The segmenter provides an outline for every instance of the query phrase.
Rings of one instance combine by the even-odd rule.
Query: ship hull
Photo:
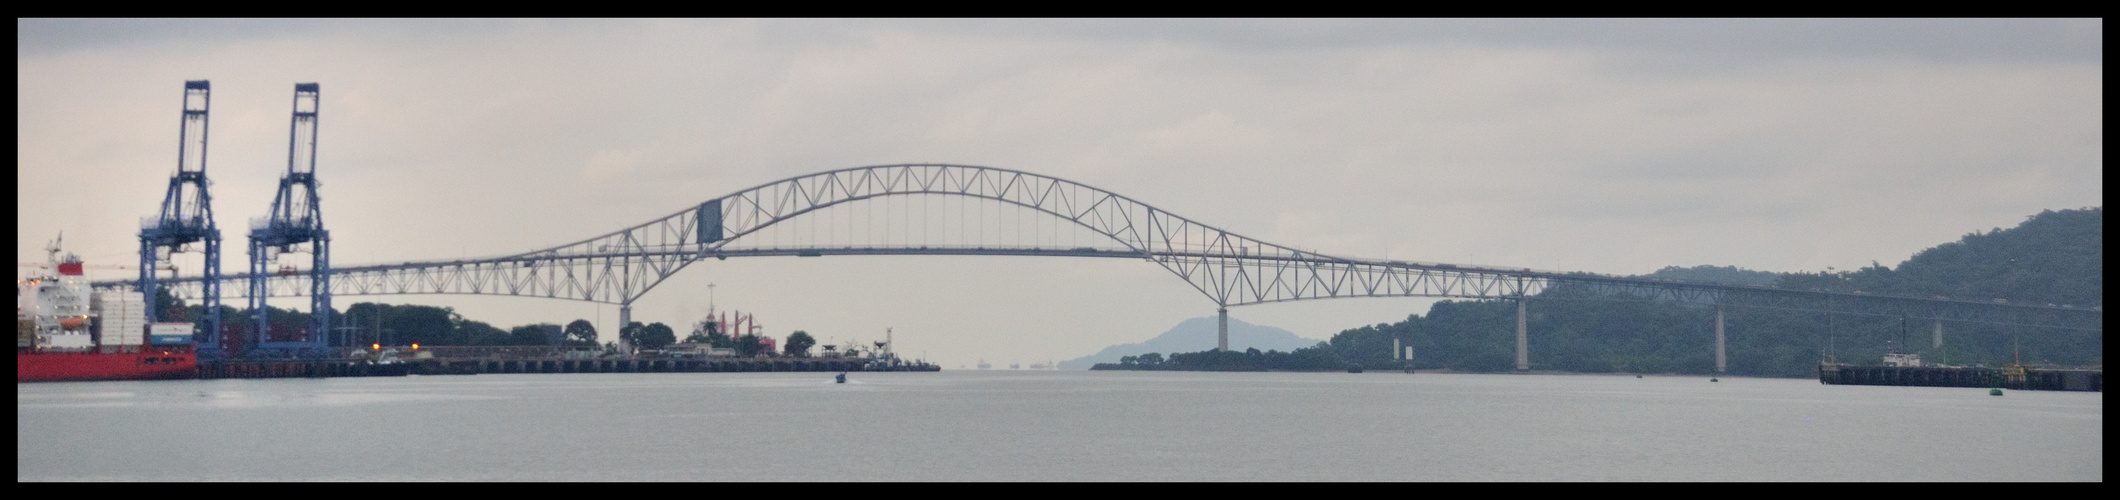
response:
[[[18,382],[174,379],[194,378],[197,374],[194,353],[156,351],[119,353],[75,352],[18,352]]]

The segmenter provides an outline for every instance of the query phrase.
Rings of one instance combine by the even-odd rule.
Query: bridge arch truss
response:
[[[1020,255],[1143,259],[1164,267],[1221,307],[1327,298],[1396,296],[1524,300],[1555,288],[1597,296],[1705,304],[1823,310],[1966,321],[2075,325],[2102,329],[2102,312],[2087,308],[2046,307],[1965,300],[1783,290],[1769,287],[1686,282],[1532,270],[1338,257],[1262,241],[1208,225],[1109,191],[1059,178],[994,167],[939,164],[904,164],[847,168],[788,178],[753,186],[619,231],[535,251],[492,258],[333,267],[329,284],[332,295],[461,294],[528,296],[628,305],[688,265],[704,259],[761,256],[880,255]],[[939,244],[904,238],[897,244],[812,243],[781,246],[756,242],[764,232],[831,208],[869,200],[918,196],[966,198],[1031,211],[1107,239],[1103,246],[1003,245],[971,240]],[[267,296],[300,296],[308,292],[310,277],[298,274],[268,279]],[[171,285],[198,287],[196,280],[175,280]],[[131,282],[106,282],[98,286],[120,286]]]

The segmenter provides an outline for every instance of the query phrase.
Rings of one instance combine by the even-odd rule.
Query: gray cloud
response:
[[[1273,51],[1353,48],[1413,44],[1452,44],[1530,48],[1569,48],[1636,51],[1750,59],[1823,56],[1927,59],[1931,60],[2102,61],[2102,19],[1308,19],[1112,19],[772,20],[679,20],[655,22],[673,29],[721,29],[748,25],[762,43],[807,46],[857,43],[867,34],[882,32],[920,32],[994,38],[1035,38],[1127,43],[1156,42],[1205,45],[1227,49]],[[529,33],[639,25],[624,20],[477,20],[163,19],[18,19],[18,54],[35,55],[79,49],[176,43],[206,45],[285,37],[349,35],[417,40],[509,33]]]

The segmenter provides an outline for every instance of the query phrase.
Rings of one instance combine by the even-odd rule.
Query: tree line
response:
[[[516,326],[504,330],[492,324],[463,317],[452,308],[418,305],[397,305],[363,302],[329,312],[333,331],[325,332],[327,345],[363,345],[367,344],[441,346],[544,346],[561,348],[618,350],[614,340],[645,350],[663,349],[678,342],[675,329],[662,322],[631,322],[620,329],[616,339],[600,341],[598,329],[587,319],[576,319],[566,324],[536,323]],[[816,339],[800,329],[789,335],[780,353],[767,352],[765,338],[755,334],[731,335],[721,332],[717,324],[704,322],[695,325],[684,341],[733,350],[738,355],[748,357],[766,353],[808,358]],[[302,332],[311,336],[311,313],[267,306],[267,324],[276,331]],[[185,305],[182,300],[169,296],[166,290],[158,296],[157,306],[192,319],[203,336],[207,326],[204,306]],[[223,327],[249,330],[251,310],[221,306]]]
[[[1306,371],[1339,370],[1348,368],[1350,364],[1331,344],[1322,342],[1315,346],[1295,349],[1292,353],[1273,350],[1263,351],[1253,348],[1241,352],[1212,350],[1171,354],[1167,359],[1159,353],[1122,357],[1119,363],[1100,363],[1092,366],[1091,370],[1159,370],[1182,371]]]

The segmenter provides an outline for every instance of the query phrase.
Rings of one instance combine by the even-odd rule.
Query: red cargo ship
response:
[[[72,254],[58,259],[58,242],[46,249],[53,255],[37,276],[18,279],[18,382],[157,379],[188,378],[196,376],[196,358],[192,350],[189,323],[153,324],[154,335],[149,339],[150,325],[144,323],[143,297],[137,291],[115,290],[92,294],[82,272],[82,262]]]
[[[169,379],[193,378],[196,374],[195,357],[191,352],[166,351],[105,353],[101,352],[31,352],[22,349],[18,353],[18,382],[114,380]]]

